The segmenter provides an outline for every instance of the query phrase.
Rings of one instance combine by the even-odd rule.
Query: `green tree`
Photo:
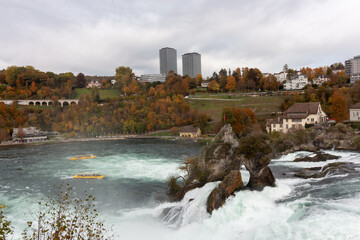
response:
[[[119,89],[121,89],[127,85],[133,80],[134,76],[134,74],[131,68],[129,67],[121,66],[117,68],[116,67],[116,71],[115,78],[117,81],[115,86]]]

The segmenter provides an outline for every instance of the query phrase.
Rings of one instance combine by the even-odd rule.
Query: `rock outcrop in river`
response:
[[[179,187],[181,189],[175,193],[175,199],[180,200],[187,191],[204,185],[209,182],[221,181],[219,185],[209,195],[207,203],[207,210],[209,213],[223,205],[228,197],[235,192],[242,189],[261,190],[266,186],[275,186],[275,180],[269,167],[271,150],[265,134],[261,133],[253,133],[240,139],[237,138],[230,124],[226,124],[220,131],[211,143],[204,147],[199,157],[187,160],[184,168],[188,173],[183,185]],[[242,165],[249,171],[250,175],[249,183],[244,187],[240,170]]]

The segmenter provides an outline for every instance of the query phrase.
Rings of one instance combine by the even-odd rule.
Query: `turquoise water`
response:
[[[205,208],[207,196],[219,183],[210,183],[201,188],[188,192],[181,202],[173,203],[165,202],[166,182],[169,175],[180,173],[178,168],[183,159],[200,153],[201,145],[197,143],[155,140],[132,140],[125,140],[69,143],[34,146],[23,146],[0,148],[0,201],[9,206],[5,212],[17,229],[14,238],[18,240],[26,221],[30,218],[29,211],[35,209],[36,203],[41,197],[55,194],[60,183],[69,183],[79,195],[86,190],[95,195],[97,208],[101,217],[108,225],[112,225],[118,239],[273,239],[360,239],[360,174],[351,174],[336,176],[327,176],[323,179],[299,179],[282,173],[290,173],[294,168],[304,167],[323,166],[328,162],[314,163],[296,163],[291,161],[300,155],[308,155],[312,153],[302,152],[294,153],[273,160],[270,166],[277,180],[275,188],[265,188],[263,192],[249,191],[242,191],[231,197],[223,207],[209,215]],[[347,161],[360,163],[360,153],[327,151],[342,158],[337,161]],[[105,174],[106,178],[97,180],[73,179],[73,175],[82,172],[95,172]],[[67,160],[72,156],[87,153],[95,154],[98,158],[76,161]],[[242,170],[244,181],[248,176],[247,172]],[[162,214],[166,208],[168,214]]]

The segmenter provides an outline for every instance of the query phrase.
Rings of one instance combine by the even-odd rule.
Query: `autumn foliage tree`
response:
[[[220,90],[220,85],[216,82],[218,81],[214,80],[210,82],[208,86],[208,88],[210,91],[219,92]]]
[[[246,133],[251,127],[252,125],[256,124],[257,121],[254,112],[248,109],[236,108],[225,108],[223,111],[222,115],[224,119],[223,120],[223,124],[231,124],[235,133],[238,134]]]
[[[330,109],[332,118],[333,118],[337,121],[335,122],[343,122],[343,121],[348,119],[349,118],[348,113],[348,100],[341,89],[337,89],[332,96],[330,101],[331,103]]]
[[[234,90],[236,86],[236,81],[235,79],[231,74],[228,78],[227,76],[226,87],[225,85],[226,90],[230,91],[234,91]]]

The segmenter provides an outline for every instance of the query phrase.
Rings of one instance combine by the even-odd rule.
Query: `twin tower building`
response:
[[[173,71],[177,74],[177,53],[176,49],[167,47],[166,47],[159,50],[160,64],[160,73],[166,75],[170,72],[168,71]],[[183,76],[187,75],[193,78],[194,78],[199,74],[201,74],[201,55],[198,53],[192,52],[194,53],[187,53],[183,55],[182,54],[182,58]]]

